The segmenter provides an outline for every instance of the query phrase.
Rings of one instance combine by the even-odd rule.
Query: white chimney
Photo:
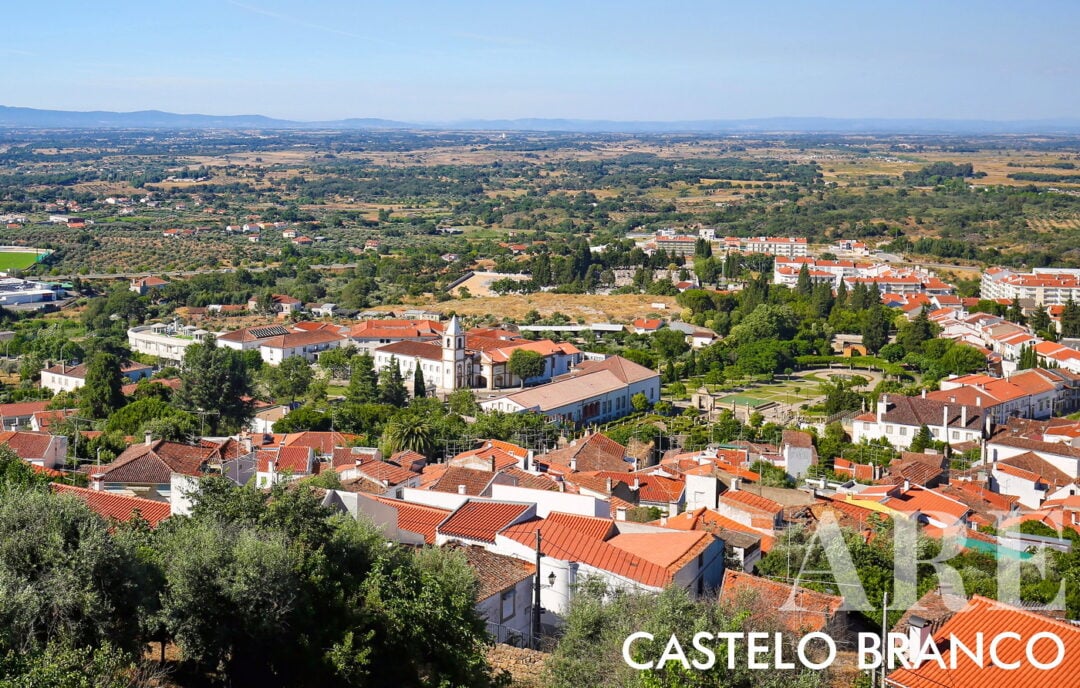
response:
[[[576,457],[572,457],[570,460],[569,465],[570,469],[573,473],[577,471],[577,464]]]
[[[640,482],[639,477],[635,476],[633,484],[633,488],[635,491],[640,489]]]
[[[466,485],[460,483],[457,487],[457,491],[459,495],[465,495],[466,493]]]
[[[905,493],[909,491],[911,487],[911,485],[910,480],[906,479],[903,482],[903,492]]]
[[[741,479],[737,477],[732,479],[730,487],[730,491],[734,492],[739,490]]]
[[[923,650],[928,644],[932,642],[931,624],[928,620],[918,616],[914,615],[909,617],[908,625],[909,645],[912,649],[910,653],[913,663],[914,668],[918,668],[922,662],[922,656]]]
[[[976,406],[981,408],[982,404],[982,397],[980,397],[982,396],[976,397]]]
[[[150,431],[146,431],[144,436],[145,444],[148,446],[152,445],[153,441],[152,437],[152,433]]]
[[[626,507],[620,506],[616,508],[615,520],[620,521],[626,521]]]
[[[961,409],[961,427],[966,429],[967,423],[967,407],[965,404]]]
[[[943,442],[948,440],[949,406],[943,406],[942,438]]]
[[[607,478],[605,483],[606,493],[611,494],[613,487],[613,483],[611,477]]]
[[[927,391],[924,387],[921,392],[921,396],[923,399],[927,398]]]
[[[878,404],[877,413],[877,419],[878,423],[883,422],[885,414],[888,408],[888,395],[883,393]]]

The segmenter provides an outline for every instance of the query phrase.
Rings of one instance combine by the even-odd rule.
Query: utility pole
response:
[[[541,615],[542,611],[541,602],[541,547],[542,539],[539,527],[536,531],[536,570],[534,578],[534,598],[533,621],[533,643],[534,649],[539,649],[539,642],[541,631]]]

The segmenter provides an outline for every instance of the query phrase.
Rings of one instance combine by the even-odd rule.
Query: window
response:
[[[899,432],[900,436],[906,436],[907,434],[907,428],[906,426],[902,426],[899,428]]]
[[[956,440],[959,439],[959,432],[954,430],[951,435],[952,439]]]
[[[502,592],[500,596],[501,617],[500,621],[501,623],[513,618],[516,612],[516,588],[512,588]]]

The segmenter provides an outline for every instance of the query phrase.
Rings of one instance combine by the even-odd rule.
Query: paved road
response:
[[[107,280],[128,279],[146,276],[152,274],[156,276],[177,278],[190,277],[205,274],[237,272],[238,268],[208,268],[199,270],[158,272],[154,271],[125,272],[121,273],[93,273],[82,275],[47,275],[33,276],[39,279],[46,279],[52,281],[70,281],[77,277],[82,280]],[[322,270],[342,270],[354,268],[358,265],[354,263],[336,264],[318,264],[309,266],[313,269]],[[269,267],[252,267],[250,268],[240,268],[252,273],[268,271]]]

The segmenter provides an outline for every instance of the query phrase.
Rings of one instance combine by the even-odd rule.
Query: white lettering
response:
[[[1002,662],[997,653],[997,648],[999,643],[1006,638],[1018,640],[1021,640],[1021,636],[1014,632],[1004,632],[994,637],[990,644],[989,650],[992,663],[999,668],[1006,670],[1014,670],[1020,667],[1021,663],[1018,661],[1011,663]]]
[[[865,633],[860,633],[858,636],[858,653],[859,657],[858,666],[860,670],[876,669],[880,667],[882,663],[882,655],[880,650],[881,644],[881,638],[877,634]],[[873,658],[871,662],[866,661],[868,653]]]
[[[692,641],[693,647],[703,656],[707,658],[704,662],[699,661],[695,659],[691,662],[694,668],[698,670],[705,671],[713,668],[715,664],[716,658],[714,651],[703,644],[703,641],[712,640],[714,636],[710,633],[704,632],[699,632],[694,635]]]
[[[826,634],[821,632],[812,632],[803,636],[800,640],[797,647],[797,652],[800,662],[809,669],[819,671],[828,668],[836,658],[837,648],[832,638]],[[806,645],[816,639],[820,639],[824,641],[828,650],[827,658],[823,662],[817,663],[808,658],[805,651]]]
[[[640,663],[636,662],[630,652],[632,644],[637,640],[644,639],[651,641],[655,638],[652,634],[645,632],[636,632],[629,635],[625,640],[623,644],[622,650],[624,662],[633,669],[640,671],[652,669],[654,662]]]
[[[1064,659],[1065,651],[1065,647],[1061,638],[1056,634],[1049,632],[1038,632],[1029,639],[1026,646],[1026,656],[1031,665],[1041,670],[1049,670],[1058,667]],[[1057,646],[1057,653],[1053,662],[1049,663],[1040,662],[1034,655],[1033,649],[1036,642],[1042,638],[1048,638]]]
[[[757,660],[757,656],[768,652],[768,646],[760,643],[759,641],[767,640],[769,634],[762,632],[751,632],[748,636],[748,669],[766,669],[770,668],[768,664]]]
[[[689,670],[690,664],[675,634],[672,634],[664,651],[656,665],[657,670],[663,668],[667,662],[676,660],[682,664],[683,668]]]

